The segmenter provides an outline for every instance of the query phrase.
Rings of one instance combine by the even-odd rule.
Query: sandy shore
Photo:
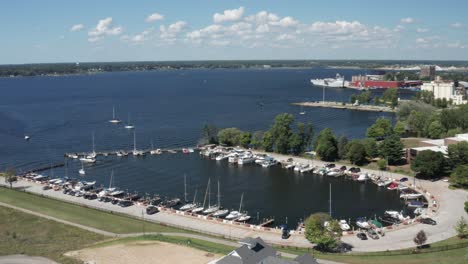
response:
[[[153,264],[155,263],[162,264],[185,263],[204,264],[216,259],[220,258],[220,255],[216,255],[188,247],[163,242],[147,241],[139,241],[94,248],[88,248],[76,251],[66,253],[65,255],[79,259],[85,263],[102,264],[125,264],[129,263],[148,264]]]

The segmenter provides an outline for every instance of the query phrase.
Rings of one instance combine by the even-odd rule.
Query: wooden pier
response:
[[[272,217],[271,219],[267,219],[263,222],[258,225],[262,227],[268,226],[274,223],[274,219]]]
[[[128,155],[132,155],[132,154],[134,150],[130,150],[121,150],[101,151],[95,152],[96,156],[107,156],[116,155],[119,153],[123,152],[127,154]],[[174,149],[164,148],[159,149],[162,153],[154,154],[152,155],[157,155],[165,153],[173,153],[171,154],[183,152],[183,149],[199,149],[196,147],[190,147],[186,148],[176,148]],[[70,153],[65,153],[64,156],[69,158],[75,155],[79,157],[84,157],[92,154],[92,152],[68,152]],[[137,149],[138,153],[139,152],[143,155],[150,154],[151,151],[156,151],[157,149]]]

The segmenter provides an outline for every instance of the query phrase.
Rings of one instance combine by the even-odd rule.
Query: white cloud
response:
[[[402,18],[400,21],[400,23],[406,24],[410,24],[415,22],[415,19],[410,17],[405,17],[407,18]]]
[[[463,28],[464,26],[465,25],[459,22],[457,22],[450,25],[452,28]]]
[[[82,24],[76,24],[74,25],[70,28],[71,33],[72,32],[79,31],[83,29],[84,27],[84,25]]]
[[[223,14],[217,13],[216,12],[213,16],[213,19],[214,23],[220,23],[228,21],[236,21],[240,19],[243,16],[244,12],[244,6],[243,8],[242,6],[237,9],[224,10]]]
[[[167,42],[173,42],[177,40],[180,33],[184,31],[188,24],[184,21],[178,21],[166,27],[165,25],[161,25],[160,28],[160,35],[159,35],[161,39]]]
[[[277,23],[279,26],[286,27],[294,26],[298,24],[298,21],[291,17],[287,16],[288,17],[285,17],[278,21]]]
[[[421,44],[426,44],[430,42],[430,40],[425,38],[417,38],[416,41],[416,43]]]
[[[419,33],[424,33],[429,31],[429,29],[423,28],[418,28],[415,30]]]
[[[347,22],[349,21],[337,21],[335,22],[314,22],[314,23],[310,25],[309,30],[312,32],[330,34],[332,35],[337,34],[346,34],[362,32],[366,30],[366,28],[364,25],[357,21]]]
[[[88,32],[88,37],[89,35],[88,41],[91,42],[95,42],[100,40],[105,36],[119,35],[123,32],[123,28],[119,26],[115,27],[112,27],[112,17],[107,17],[107,18],[100,20],[99,21],[95,28],[94,28]]]
[[[296,36],[289,34],[282,34],[280,35],[275,39],[279,41],[287,40],[291,40],[296,39]]]
[[[164,16],[158,13],[154,13],[152,14],[147,17],[145,21],[149,23],[152,22],[162,20],[164,19]]]
[[[279,19],[279,18],[276,14],[270,13],[266,11],[261,11],[257,13],[257,14],[246,17],[245,20],[249,22],[253,22],[257,24],[265,24],[278,21]]]
[[[461,49],[468,48],[468,45],[465,45],[460,42],[461,41],[455,41],[457,42],[447,44],[447,47],[450,48],[456,48]]]

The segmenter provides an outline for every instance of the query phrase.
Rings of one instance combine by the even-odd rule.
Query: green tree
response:
[[[392,134],[393,133],[393,129],[390,120],[382,117],[377,119],[375,123],[370,127],[367,130],[367,134],[366,132],[367,137],[374,138],[384,138]]]
[[[385,102],[390,104],[392,108],[396,107],[398,104],[398,90],[396,89],[386,89],[382,96],[382,100]]]
[[[429,116],[421,112],[420,112],[413,110],[409,116],[407,121],[410,131],[414,133],[419,137],[425,136],[425,129],[427,126],[429,120]]]
[[[324,225],[326,221],[331,221],[331,217],[327,214],[323,213],[316,213],[309,216],[305,221],[305,236],[311,243],[315,243],[317,248],[320,250],[327,251],[335,248],[337,244],[337,240],[333,232],[333,228],[331,232],[325,228]]]
[[[365,147],[364,146],[361,142],[357,140],[354,140],[349,143],[347,157],[350,161],[352,164],[361,165],[367,162],[366,155]]]
[[[277,152],[284,154],[288,153],[289,149],[289,140],[293,132],[291,127],[294,121],[293,115],[287,113],[283,113],[276,116],[273,124],[270,130],[269,130],[273,138],[274,143],[274,147]]]
[[[12,184],[17,181],[16,173],[15,169],[11,168],[8,168],[4,173],[5,184],[6,183],[7,183],[11,186],[9,187],[12,188]]]
[[[429,150],[426,150],[419,152],[411,164],[411,170],[418,172],[421,177],[426,178],[436,178],[440,177],[445,174],[446,162],[444,155],[442,153]]]
[[[227,146],[235,146],[239,145],[241,136],[243,132],[237,128],[227,128],[220,130],[218,133],[218,139],[220,144],[223,144]]]
[[[263,140],[262,145],[264,150],[268,152],[272,152],[273,150],[273,145],[274,143],[272,134],[268,131],[263,134]]]
[[[467,237],[468,237],[468,224],[464,218],[465,217],[461,217],[459,221],[457,223],[455,227],[455,229],[457,233],[458,237],[463,239]]]
[[[239,142],[242,147],[247,148],[248,148],[251,142],[251,140],[252,136],[250,132],[243,132],[240,136]]]
[[[385,159],[381,159],[377,161],[377,164],[380,170],[386,170],[387,166],[388,165],[386,160]]]
[[[217,144],[218,142],[217,136],[218,132],[218,130],[215,125],[209,124],[205,124],[203,128],[202,129],[202,135],[201,144]]]
[[[417,248],[419,248],[427,241],[427,237],[424,231],[422,230],[420,230],[416,235],[413,240],[416,245],[417,245]]]
[[[344,135],[343,135],[339,138],[337,148],[338,146],[338,155],[339,159],[344,159],[346,158],[347,150],[348,140],[346,136]]]
[[[440,121],[435,120],[430,123],[428,127],[427,134],[430,138],[435,139],[440,138],[441,136],[444,132],[442,125],[440,122]]]
[[[450,176],[450,182],[455,185],[459,187],[466,188],[468,188],[468,165],[458,165],[452,172]]]
[[[262,148],[263,140],[263,135],[264,135],[263,131],[255,131],[252,136],[251,143],[251,144],[254,149],[258,149]]]
[[[366,154],[368,157],[372,159],[378,157],[379,153],[379,149],[377,143],[377,141],[373,138],[366,138],[361,141],[365,148]]]
[[[316,146],[315,150],[318,155],[322,160],[327,161],[333,161],[337,159],[338,157],[338,152],[337,141],[335,136],[330,128],[324,128],[326,129],[322,130],[318,136],[315,144]]]
[[[294,133],[290,136],[289,142],[289,146],[291,150],[294,155],[299,155],[302,151],[303,146],[303,142],[301,138],[298,134]]]
[[[404,155],[404,146],[401,142],[399,137],[396,135],[392,135],[388,137],[380,144],[380,156],[388,160],[388,164],[390,165],[394,165],[401,161],[401,160]]]
[[[448,162],[451,168],[454,168],[460,165],[468,165],[468,142],[466,142],[462,141],[462,142],[456,144],[452,144],[448,146]]]
[[[403,137],[405,135],[406,131],[405,127],[405,123],[401,121],[397,121],[393,129],[394,133],[401,137]]]

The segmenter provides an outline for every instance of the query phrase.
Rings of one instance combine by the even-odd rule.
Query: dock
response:
[[[168,149],[170,148],[152,149],[137,149],[138,153],[139,152],[143,155],[150,154],[152,150],[153,151],[160,150],[160,153],[152,155],[156,155],[164,153],[179,153],[183,152],[184,149],[199,149],[196,147],[190,147],[188,148],[174,148]],[[109,156],[116,155],[119,153],[127,153],[125,154],[130,155],[134,152],[133,148],[132,150],[118,150],[100,151],[96,151],[95,154],[97,156]],[[74,155],[78,155],[76,156],[81,157],[87,156],[92,154],[92,152],[69,152],[64,154],[65,157],[70,158]]]
[[[258,225],[258,226],[263,227],[268,226],[274,223],[274,219],[272,218],[268,219],[267,219]]]
[[[45,166],[34,169],[31,170],[25,173],[25,174],[30,173],[34,173],[44,171],[50,170],[51,169],[65,166],[65,163],[59,163],[55,164],[52,164]]]
[[[345,109],[361,111],[382,112],[389,112],[393,113],[397,110],[387,106],[367,105],[359,105],[348,103],[343,102],[323,101],[316,101],[314,102],[302,102],[292,103],[292,105],[294,105],[306,107],[319,107],[326,108]]]

